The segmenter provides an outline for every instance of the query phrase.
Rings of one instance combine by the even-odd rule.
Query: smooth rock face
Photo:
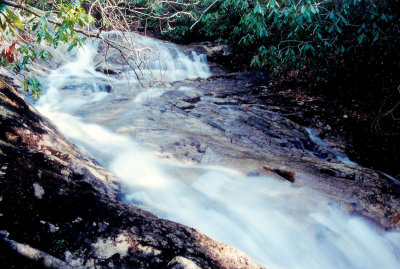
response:
[[[1,81],[0,86],[0,260],[1,268],[172,268],[262,268],[243,253],[229,246],[213,240],[195,230],[173,222],[161,219],[136,207],[119,202],[119,185],[115,178],[89,158],[81,153],[64,138],[57,131],[50,123],[25,102],[17,92]]]

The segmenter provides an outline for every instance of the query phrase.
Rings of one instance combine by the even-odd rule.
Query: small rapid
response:
[[[317,135],[309,128],[305,128],[305,129],[311,140],[312,141],[317,145],[331,153],[335,156],[335,158],[343,163],[353,165],[358,165],[356,162],[352,161],[346,156],[338,153],[332,149],[324,142],[323,142],[321,138]]]
[[[91,116],[81,112],[80,108],[91,105],[92,111],[104,109],[102,100],[113,94],[106,91],[106,85],[110,84],[120,88],[129,88],[130,98],[140,105],[149,95],[158,96],[169,88],[155,86],[145,91],[126,80],[113,78],[96,71],[94,60],[96,56],[96,47],[88,45],[77,53],[76,57],[41,80],[46,92],[36,104],[37,109],[54,123],[62,133],[117,176],[123,184],[124,200],[152,212],[160,217],[165,218],[193,227],[218,240],[236,247],[244,252],[261,264],[269,268],[364,269],[369,268],[395,269],[400,267],[400,233],[380,232],[360,218],[348,216],[338,205],[332,204],[320,194],[309,189],[294,187],[289,182],[281,182],[265,176],[248,176],[238,171],[225,167],[209,165],[192,165],[160,158],[153,152],[137,142],[131,137],[117,133],[91,121]],[[154,67],[153,74],[161,71],[157,79],[171,82],[184,79],[209,76],[210,72],[204,55],[187,55],[181,52],[177,46],[142,37],[140,41],[142,45],[151,46],[160,56],[149,65]],[[131,70],[126,75],[132,81],[136,80]],[[159,63],[166,63],[160,69]]]

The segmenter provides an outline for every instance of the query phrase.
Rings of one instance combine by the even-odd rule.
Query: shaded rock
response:
[[[189,45],[189,51],[194,51],[199,54],[205,54],[210,61],[217,61],[222,57],[232,57],[233,55],[233,48],[230,46],[226,44],[219,45],[212,42],[200,42],[202,43],[197,43]]]
[[[333,124],[324,123],[317,112],[322,111],[327,115],[332,108],[324,103],[318,104],[302,96],[299,101],[265,85],[267,73],[258,71],[218,75],[205,79],[188,80],[172,83],[168,91],[161,96],[154,98],[149,106],[138,104],[124,107],[121,103],[114,100],[105,102],[104,113],[98,114],[94,111],[83,111],[82,114],[96,114],[95,122],[112,130],[120,130],[122,126],[135,126],[134,138],[140,141],[165,156],[191,162],[210,164],[221,164],[240,170],[245,173],[274,175],[292,182],[297,186],[303,186],[315,189],[325,194],[332,201],[351,209],[350,213],[366,217],[385,229],[400,230],[400,223],[397,217],[400,212],[400,188],[394,181],[380,175],[376,171],[341,161],[335,154],[345,156],[347,146]],[[202,97],[194,104],[183,101],[185,91],[197,92]],[[304,128],[311,125],[316,136],[312,137]],[[276,171],[267,171],[263,167],[266,163]],[[122,115],[130,114],[129,120]],[[326,146],[320,144],[319,137]]]
[[[112,69],[104,68],[97,67],[95,70],[95,71],[103,73],[109,75],[119,75],[121,72],[116,71]]]
[[[189,90],[178,90],[180,91],[172,90],[174,91],[169,91],[165,93],[166,98],[175,98],[183,101],[189,103],[193,104],[199,102],[201,97],[200,96],[197,92]]]
[[[0,246],[5,246],[14,251],[20,255],[37,263],[38,266],[42,266],[45,268],[49,268],[58,269],[60,268],[65,269],[72,269],[77,268],[57,258],[37,249],[33,248],[28,245],[19,243],[13,240],[8,239],[7,236],[3,235],[2,242],[0,242]]]
[[[176,257],[168,263],[168,268],[173,269],[200,269],[200,267],[198,266],[192,261],[186,258],[179,256]]]
[[[195,108],[196,107],[192,104],[188,102],[180,100],[173,100],[172,99],[171,104],[174,106],[182,110],[186,110]]]
[[[41,199],[43,198],[43,196],[45,193],[44,189],[37,183],[33,183],[34,190],[34,194],[36,198]]]
[[[245,64],[251,59],[251,55],[243,55],[240,49],[234,47],[230,45],[224,44],[219,44],[211,42],[206,41],[206,42],[195,43],[185,46],[181,46],[182,50],[191,58],[194,51],[197,55],[202,54],[206,55],[209,63],[210,69],[213,74],[224,75],[226,71],[231,70],[240,70],[244,68]]]
[[[105,89],[106,87],[106,92],[109,93],[112,91],[112,86],[110,85],[106,85]]]
[[[190,89],[186,89],[182,90],[175,90],[169,91],[163,94],[163,97],[167,99],[172,105],[182,110],[186,110],[195,108],[195,104],[200,101],[201,97],[197,92],[189,90]]]

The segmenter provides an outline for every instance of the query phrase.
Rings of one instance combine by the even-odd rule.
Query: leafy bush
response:
[[[29,1],[27,5],[23,5],[10,1],[2,1],[0,8],[0,44],[2,48],[0,63],[7,70],[11,70],[15,73],[20,73],[36,60],[43,61],[53,56],[46,50],[41,49],[40,44],[45,43],[56,48],[61,44],[69,44],[69,51],[75,47],[83,44],[84,40],[75,29],[75,27],[83,28],[93,22],[91,16],[87,15],[85,11],[80,5],[80,1],[65,1],[54,10],[46,1]],[[39,82],[35,77],[25,76],[22,85],[25,91],[30,92],[35,99],[41,91]],[[37,6],[45,6],[51,10],[46,12],[34,8],[29,5],[29,2],[33,2]],[[17,8],[12,11],[12,7]]]
[[[318,74],[315,79],[326,81],[331,75],[332,66],[344,66],[353,57],[359,58],[369,54],[363,61],[372,62],[379,61],[399,47],[400,31],[399,12],[400,8],[399,1],[363,0],[263,0],[259,1],[225,0],[202,17],[202,22],[196,30],[201,38],[206,38],[221,42],[232,42],[255,52],[251,63],[255,67],[261,67],[266,66],[273,69],[275,73],[306,69]],[[175,39],[187,37],[191,22],[187,19],[176,22]],[[207,0],[197,7],[197,16],[213,1]]]

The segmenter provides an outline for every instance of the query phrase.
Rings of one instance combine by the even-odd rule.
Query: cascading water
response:
[[[46,93],[41,98],[36,107],[56,124],[62,133],[93,156],[101,164],[113,172],[124,184],[126,201],[135,204],[160,216],[194,227],[214,238],[243,250],[258,262],[270,268],[347,268],[386,268],[399,268],[400,233],[379,233],[362,219],[348,216],[317,193],[310,190],[292,187],[289,183],[277,181],[271,178],[259,176],[247,176],[235,170],[216,166],[188,165],[174,161],[161,159],[129,137],[116,133],[90,121],[92,116],[79,111],[81,107],[90,106],[92,111],[105,109],[102,100],[115,93],[107,93],[103,86],[110,83],[120,88],[129,87],[127,82],[108,77],[96,71],[93,62],[95,55],[95,48],[86,47],[78,53],[77,58],[64,65],[42,80]],[[141,43],[159,47],[158,52],[167,62],[162,68],[164,80],[171,81],[197,77],[205,77],[210,74],[203,57],[195,54],[190,58],[179,51],[177,47],[147,38],[142,38]],[[145,92],[131,86],[129,98],[139,105],[150,95],[159,95],[168,88],[153,88]],[[131,72],[131,80],[135,79]]]
[[[330,152],[335,156],[337,160],[341,161],[343,163],[353,165],[358,165],[356,162],[352,161],[346,156],[338,153],[332,149],[317,135],[310,129],[309,128],[305,128],[306,131],[313,142],[318,145],[322,148]],[[382,174],[393,182],[398,185],[400,185],[400,180],[397,179],[384,172],[380,171]]]
[[[311,140],[312,141],[324,149],[330,152],[340,161],[347,164],[354,165],[358,165],[357,163],[352,161],[346,156],[341,155],[336,152],[324,143],[321,138],[308,128],[305,128],[305,129],[309,136]]]

